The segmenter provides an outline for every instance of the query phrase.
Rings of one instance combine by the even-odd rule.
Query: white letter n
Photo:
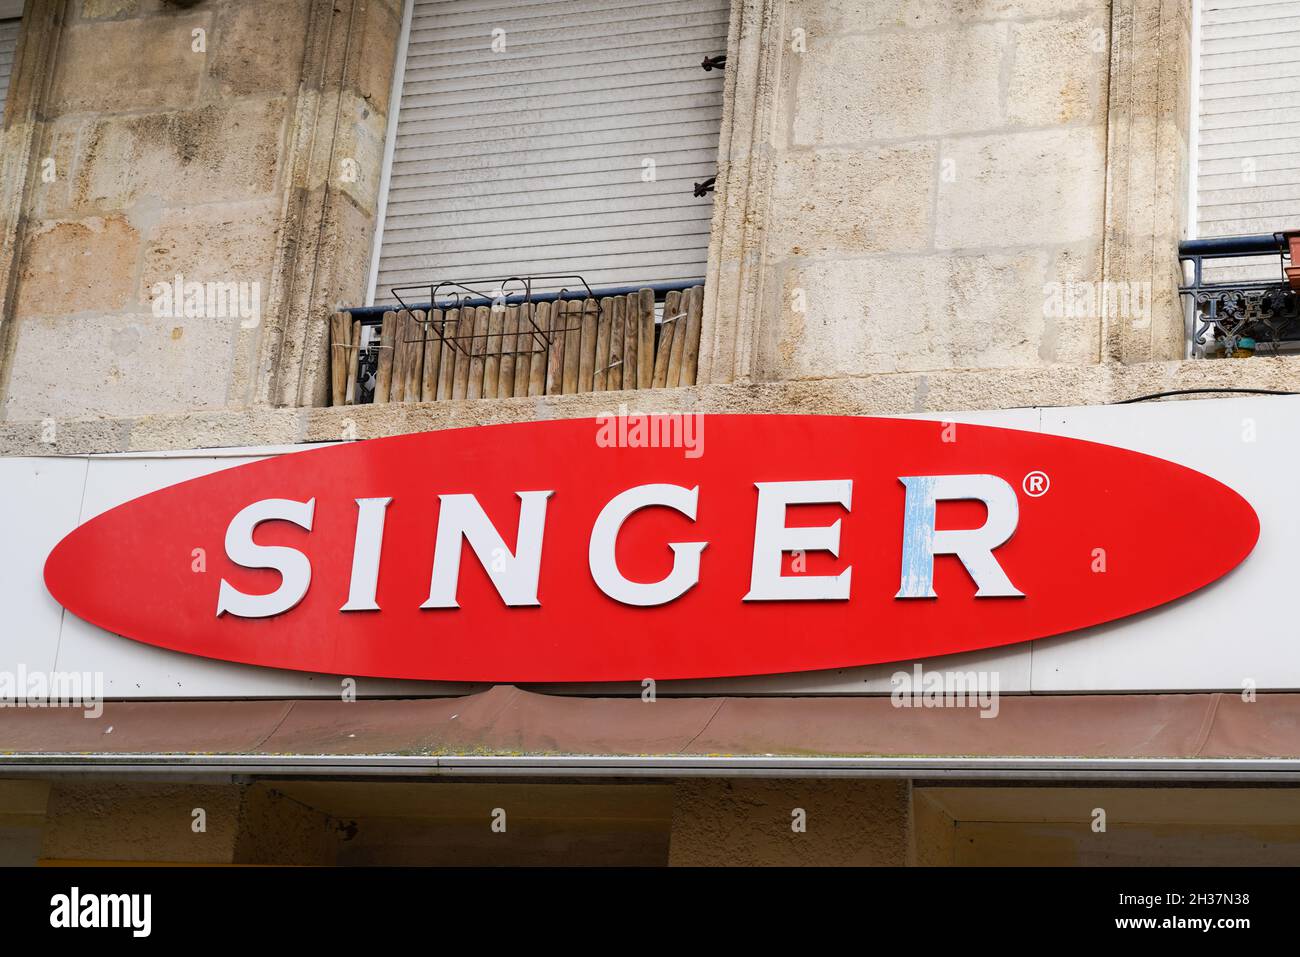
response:
[[[511,552],[475,497],[469,494],[440,495],[440,507],[429,598],[420,608],[459,608],[456,598],[463,540],[468,543],[507,606],[535,606],[540,604],[537,594],[547,501],[554,491],[516,492],[521,501],[516,550]]]

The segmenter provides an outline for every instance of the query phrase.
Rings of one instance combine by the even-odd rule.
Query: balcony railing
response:
[[[593,289],[578,277],[534,277],[524,280],[456,282],[393,289],[395,304],[354,308],[334,314],[331,324],[331,404],[437,402],[687,386],[696,384],[704,288],[700,280]],[[568,288],[538,293],[560,279],[578,280]]]
[[[1300,230],[1271,234],[1190,240],[1180,243],[1179,254],[1185,285],[1179,287],[1185,306],[1193,356],[1209,358],[1300,351]]]

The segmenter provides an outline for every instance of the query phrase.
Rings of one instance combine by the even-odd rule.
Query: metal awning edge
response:
[[[853,777],[985,779],[1235,781],[1300,783],[1300,758],[1134,759],[1101,758],[877,757],[689,756],[577,756],[555,755],[517,756],[373,755],[206,755],[108,753],[82,754],[0,754],[0,776],[68,774],[259,776],[529,777]]]

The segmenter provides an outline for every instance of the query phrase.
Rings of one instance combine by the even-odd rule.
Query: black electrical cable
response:
[[[1292,391],[1249,388],[1225,387],[1203,387],[1196,388],[1166,391],[1140,396],[1118,401],[1113,404],[1128,404],[1182,395],[1210,394],[1223,393],[1267,395],[1276,395],[1280,396],[1300,394]]]

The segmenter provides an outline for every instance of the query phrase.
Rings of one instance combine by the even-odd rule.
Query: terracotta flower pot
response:
[[[1300,291],[1300,230],[1288,231],[1283,234],[1288,243],[1290,264],[1284,267],[1284,273],[1290,286],[1294,290]]]

